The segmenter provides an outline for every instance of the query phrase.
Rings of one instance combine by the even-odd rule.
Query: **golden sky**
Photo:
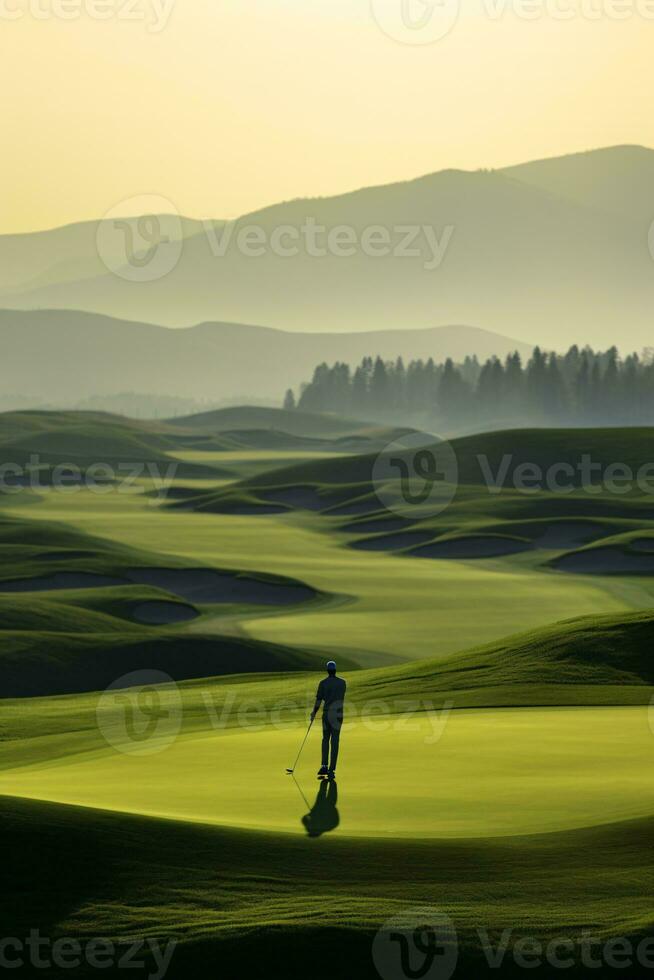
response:
[[[459,0],[442,0],[432,9],[421,0],[0,0],[0,81],[3,93],[2,205],[0,232],[33,230],[98,217],[121,202],[153,194],[165,196],[179,212],[195,217],[228,218],[279,200],[306,195],[322,195],[405,178],[448,167],[489,167],[616,143],[654,143],[654,0]]]

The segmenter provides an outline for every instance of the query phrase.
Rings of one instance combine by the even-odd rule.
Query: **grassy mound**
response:
[[[175,680],[240,672],[308,669],[318,665],[322,658],[277,644],[226,635],[215,628],[190,632],[183,624],[221,605],[227,617],[232,610],[295,605],[319,597],[317,592],[298,581],[275,575],[261,575],[197,567],[165,555],[139,550],[94,537],[53,522],[5,518],[0,520],[0,697],[27,697],[102,689],[122,674],[139,669],[163,670]]]
[[[316,841],[284,835],[229,830],[3,797],[0,808],[7,878],[13,883],[0,900],[7,936],[26,936],[32,928],[52,938],[112,936],[124,951],[134,936],[178,941],[166,976],[180,978],[201,974],[209,960],[228,976],[276,977],[283,962],[285,977],[307,977],[307,963],[314,978],[341,976],[379,980],[371,955],[373,937],[387,919],[410,908],[435,907],[452,918],[460,944],[457,975],[495,976],[483,957],[479,929],[485,929],[495,948],[508,928],[511,944],[525,934],[545,943],[552,937],[571,936],[575,948],[585,927],[604,940],[622,935],[636,942],[653,927],[649,886],[654,869],[654,821],[645,818],[589,829],[526,837],[461,841],[369,841],[323,837]],[[611,971],[580,969],[566,969],[566,976],[608,976]],[[523,976],[507,954],[501,976]],[[647,975],[649,971],[629,970],[629,976]],[[529,970],[535,977],[552,973]]]
[[[614,689],[615,703],[621,703],[621,687],[642,686],[641,704],[649,700],[649,687],[654,685],[654,661],[651,655],[651,639],[654,632],[654,611],[639,613],[578,618],[520,635],[436,662],[428,661],[362,672],[355,682],[365,684],[368,694],[395,700],[414,697],[419,693],[424,697],[435,698],[451,697],[457,706],[472,704],[552,703],[552,685],[560,691],[561,703],[567,703],[565,689],[567,685],[598,686],[599,704],[604,702],[606,685]],[[585,691],[582,703],[593,703],[591,694]],[[625,691],[629,700],[633,692]]]
[[[123,676],[139,670],[162,671],[176,681],[246,672],[258,673],[318,669],[323,660],[318,656],[260,641],[226,635],[190,633],[165,627],[129,626],[124,622],[121,630],[115,627],[92,633],[86,630],[99,622],[69,607],[61,612],[69,618],[68,629],[46,630],[8,630],[1,632],[2,648],[0,655],[0,698],[28,698],[102,690]]]
[[[31,411],[0,413],[0,447],[5,461],[24,467],[34,465],[33,457],[37,455],[42,482],[47,484],[51,469],[56,465],[73,464],[85,471],[94,464],[105,464],[114,467],[144,465],[156,466],[165,472],[175,464],[177,476],[189,478],[217,478],[230,475],[228,471],[219,471],[214,467],[175,460],[171,454],[184,447],[184,442],[175,429],[159,423],[132,419],[101,412],[62,412]]]
[[[631,467],[634,473],[651,462],[651,444],[654,430],[648,428],[616,429],[576,430],[560,429],[508,430],[455,439],[450,443],[457,459],[459,488],[452,507],[463,506],[474,496],[478,509],[482,500],[486,514],[518,520],[558,516],[654,518],[654,500],[651,495],[629,495],[589,494],[582,490],[583,478],[579,469],[582,454],[579,447],[604,471],[612,464],[623,463]],[[365,453],[339,460],[338,466],[331,460],[312,459],[250,477],[231,487],[202,495],[197,502],[200,510],[221,512],[239,500],[262,502],[281,497],[299,487],[314,494],[319,502],[315,507],[329,514],[372,514],[384,510],[373,483],[373,469],[378,453]],[[521,493],[515,489],[516,469],[526,463],[538,466],[545,475],[550,467],[561,464],[571,467],[573,472],[565,481],[578,492],[574,495],[549,491],[544,475],[540,482],[541,492]],[[399,450],[394,455],[405,458],[411,468],[414,450]],[[303,506],[290,500],[285,506]],[[431,438],[425,434],[425,446]],[[488,480],[495,486],[488,490]]]
[[[167,420],[171,426],[213,433],[234,432],[241,430],[272,430],[303,438],[334,439],[347,436],[362,429],[362,422],[333,415],[314,413],[297,410],[290,411],[277,408],[245,405],[230,407]]]

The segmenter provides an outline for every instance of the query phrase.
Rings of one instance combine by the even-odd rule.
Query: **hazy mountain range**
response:
[[[158,258],[175,268],[154,281],[128,281],[106,267],[127,268],[126,231],[104,235],[100,258],[97,246],[97,221],[34,234],[0,236],[0,306],[17,309],[81,309],[121,318],[181,327],[205,321],[260,323],[287,330],[321,332],[422,328],[436,324],[469,323],[532,343],[561,349],[574,340],[605,347],[615,342],[630,350],[650,343],[654,304],[654,262],[648,246],[648,232],[654,216],[654,150],[626,145],[490,171],[444,171],[405,182],[360,190],[338,196],[281,203],[243,217],[234,223],[162,220]],[[282,255],[270,243],[277,232],[284,250],[308,220],[316,227],[349,229],[340,244],[356,237],[353,255],[317,254],[302,232],[295,255]],[[265,241],[262,255],[245,254],[236,241],[245,227],[254,227]],[[389,237],[391,254],[377,257],[363,241],[375,226]],[[418,255],[397,255],[401,243]],[[352,355],[343,348],[335,353],[346,360]],[[283,354],[276,358],[275,369],[282,369]],[[409,243],[406,229],[418,230]]]
[[[310,378],[317,363],[343,360],[356,364],[363,356],[379,354],[386,359],[406,358],[460,359],[473,352],[484,359],[492,355],[504,356],[515,349],[528,356],[531,347],[498,334],[466,326],[451,326],[422,330],[400,330],[335,334],[319,333],[301,334],[236,323],[205,323],[186,329],[177,330],[149,324],[112,319],[97,314],[67,311],[39,311],[29,312],[0,310],[0,389],[4,407],[24,405],[22,398],[27,395],[33,403],[72,407],[87,398],[129,392],[218,402],[238,399],[280,403],[286,387],[296,387]]]

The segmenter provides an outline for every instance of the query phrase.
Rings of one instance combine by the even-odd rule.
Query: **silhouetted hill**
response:
[[[72,308],[178,326],[210,320],[264,323],[274,327],[315,332],[425,327],[435,323],[473,323],[536,343],[546,338],[552,347],[564,346],[570,339],[607,346],[617,340],[632,348],[649,344],[654,296],[654,264],[648,248],[647,229],[654,215],[654,151],[640,147],[616,147],[498,170],[470,172],[448,170],[400,183],[363,189],[339,196],[284,202],[244,216],[228,225],[231,240],[221,239],[222,223],[207,228],[183,222],[181,257],[172,271],[151,282],[129,281],[98,266],[97,250],[54,249],[63,231],[47,233],[47,243],[38,236],[19,236],[21,260],[12,259],[13,272],[0,281],[0,303],[10,308]],[[318,254],[300,234],[297,255],[281,254],[267,245],[257,255],[249,254],[235,243],[240,229],[255,225],[267,238],[285,228],[301,229],[309,219],[316,228],[335,229],[345,225],[357,234],[352,254]],[[441,263],[433,264],[434,252],[423,233],[411,242],[414,254],[373,255],[359,245],[365,229],[385,229],[396,247],[405,228],[429,228],[444,250]],[[16,242],[0,241],[0,256],[16,253]],[[32,238],[39,260],[28,261]],[[286,237],[279,244],[286,250],[295,244]]]
[[[379,354],[385,358],[459,358],[475,353],[482,359],[495,354],[501,357],[516,348],[527,355],[531,348],[509,338],[471,327],[444,327],[421,330],[376,331],[367,333],[301,334],[236,323],[205,323],[185,330],[173,330],[146,323],[127,322],[94,314],[65,311],[0,311],[0,387],[4,398],[32,394],[37,402],[69,407],[88,397],[128,391],[215,400],[281,400],[285,387],[295,387],[312,375],[315,365],[324,360],[358,362],[363,356]]]

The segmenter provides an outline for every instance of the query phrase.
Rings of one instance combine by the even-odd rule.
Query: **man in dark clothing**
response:
[[[336,676],[336,665],[334,661],[328,661],[327,666],[328,676],[319,683],[316,696],[316,702],[310,718],[313,722],[322,702],[324,704],[322,720],[323,731],[322,746],[322,764],[317,777],[326,776],[330,779],[334,779],[339,749],[340,734],[343,718],[343,706],[346,690],[346,683],[344,679]]]

